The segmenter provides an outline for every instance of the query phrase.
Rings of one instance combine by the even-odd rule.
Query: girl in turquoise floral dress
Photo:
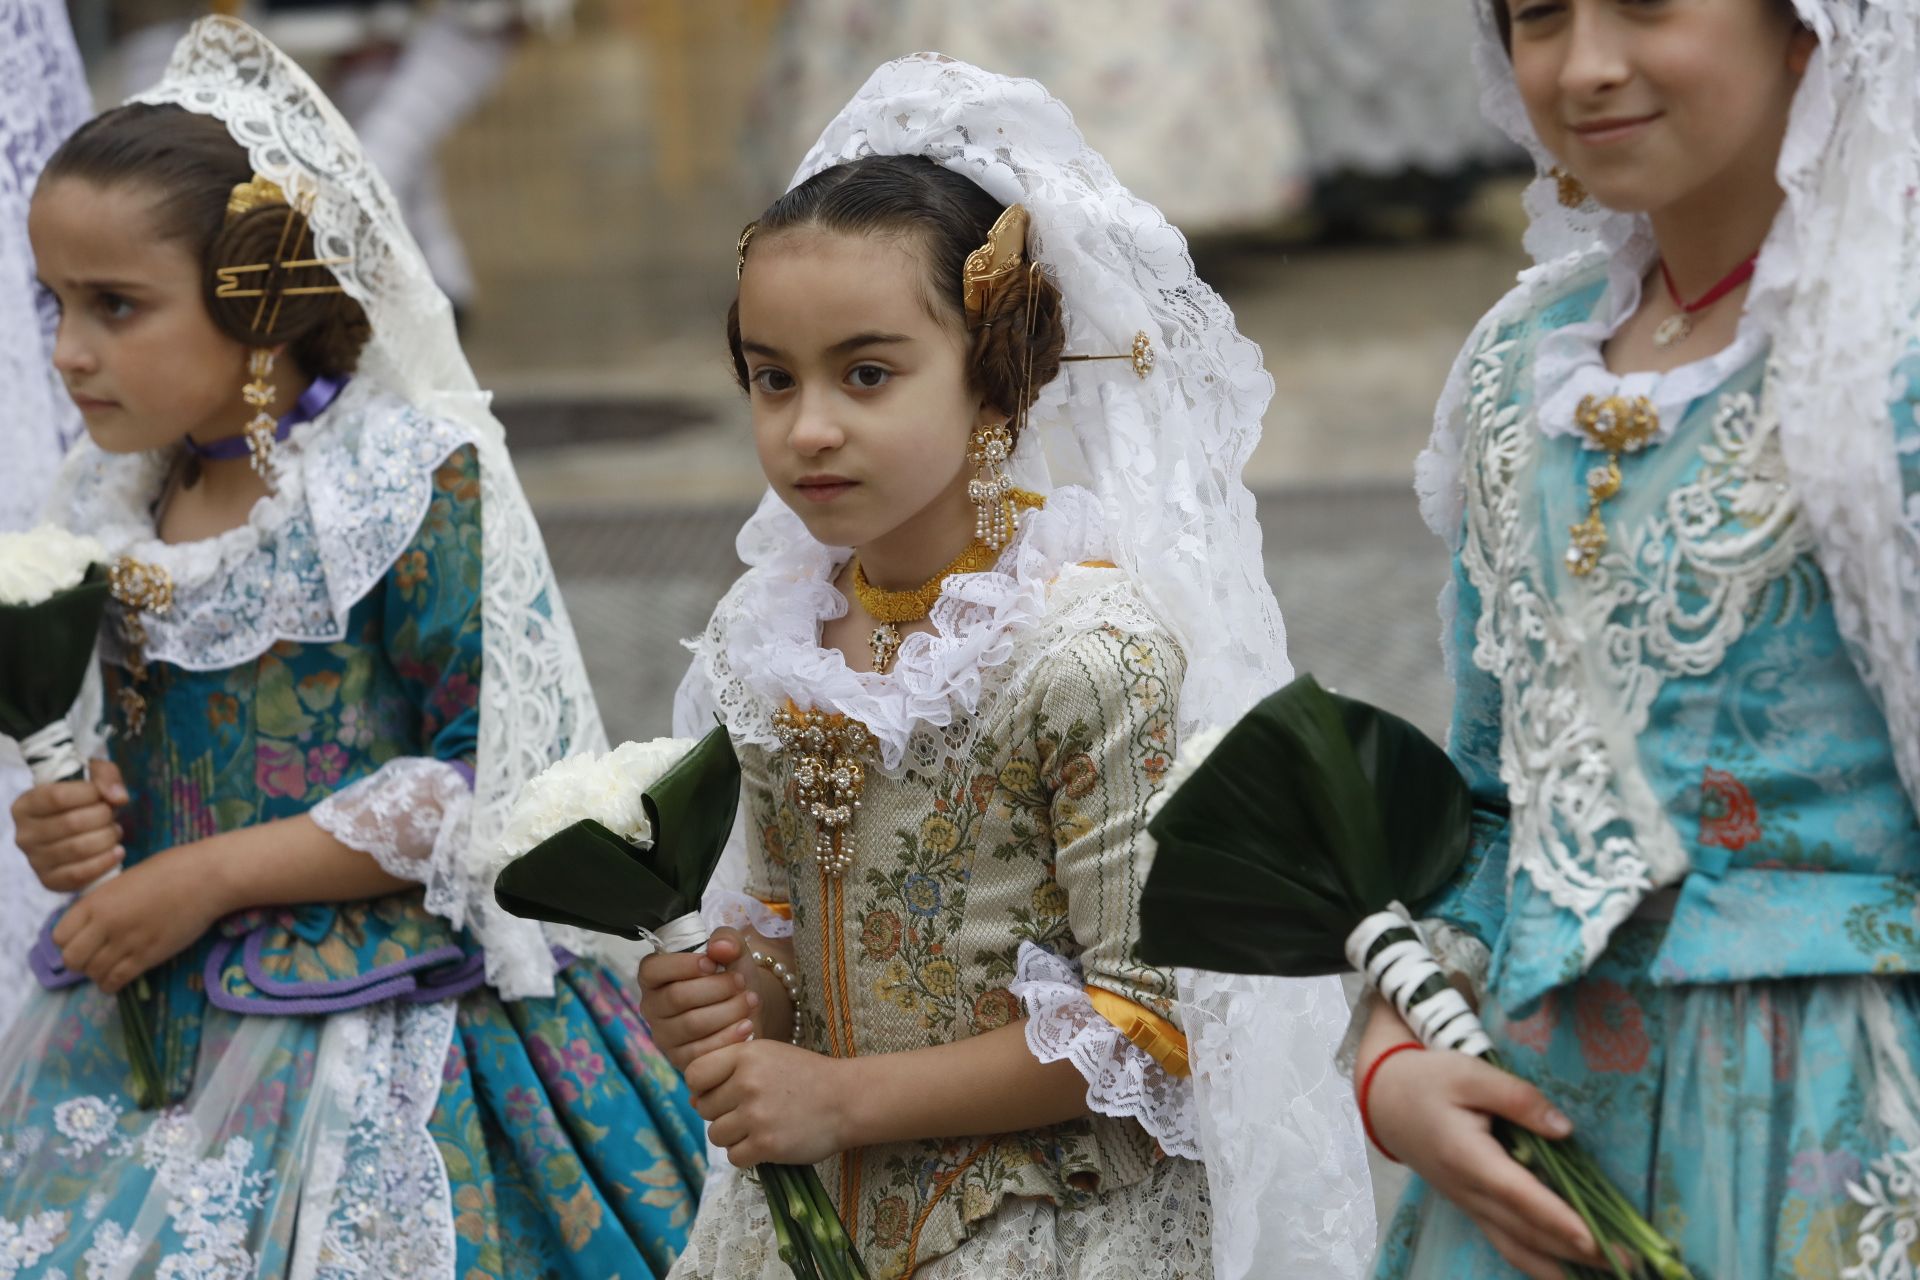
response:
[[[700,1124],[614,970],[585,954],[592,944],[506,917],[491,902],[496,838],[518,785],[569,750],[600,748],[604,737],[551,569],[491,416],[454,339],[448,308],[343,121],[300,71],[243,24],[208,18],[185,39],[159,87],[82,128],[47,165],[30,222],[40,274],[63,311],[55,362],[89,427],[53,495],[56,516],[108,548],[115,592],[101,649],[110,742],[91,779],[36,788],[15,807],[21,846],[48,887],[79,894],[42,934],[32,961],[44,987],[0,1049],[0,1277],[627,1277],[664,1275],[683,1245],[704,1173]],[[129,990],[159,1059],[158,1098],[135,1100],[119,1000]]]
[[[1920,270],[1914,199],[1920,187],[1920,6],[1901,0],[1483,0],[1484,68],[1498,120],[1540,158],[1528,244],[1539,263],[1480,326],[1458,364],[1419,474],[1426,516],[1455,551],[1446,636],[1458,692],[1450,747],[1476,798],[1469,862],[1425,913],[1438,951],[1474,986],[1494,1045],[1519,1080],[1456,1053],[1396,1052],[1411,1037],[1393,1012],[1377,1007],[1360,1040],[1356,1080],[1377,1143],[1418,1173],[1386,1237],[1376,1274],[1393,1277],[1560,1276],[1562,1261],[1596,1262],[1589,1233],[1489,1135],[1491,1117],[1578,1138],[1703,1280],[1911,1277],[1920,1258],[1920,1001],[1911,975],[1920,969],[1920,502],[1920,357],[1912,346]]]

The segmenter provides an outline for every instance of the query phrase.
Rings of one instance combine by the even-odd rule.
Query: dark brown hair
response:
[[[784,229],[811,228],[842,233],[896,235],[910,242],[925,261],[928,308],[936,318],[965,323],[961,275],[967,255],[982,245],[1005,207],[973,182],[923,156],[872,155],[823,170],[776,201],[757,221],[755,238]],[[1065,340],[1061,294],[1042,271],[1014,273],[994,291],[980,325],[969,334],[968,378],[973,388],[998,411],[1014,419],[1058,373]],[[736,379],[744,390],[748,385],[736,300],[728,313],[727,330]]]
[[[264,205],[228,221],[225,208],[232,188],[253,178],[249,157],[218,119],[171,105],[132,104],[107,111],[82,126],[49,158],[39,182],[72,177],[103,187],[134,183],[149,188],[156,197],[152,212],[161,238],[185,244],[202,265],[203,300],[219,330],[248,346],[287,346],[294,363],[308,376],[341,376],[353,371],[372,329],[360,305],[344,293],[283,296],[276,316],[270,303],[263,313],[257,298],[216,298],[220,268],[272,262],[286,232],[290,211],[285,204]],[[301,270],[299,284],[333,283],[333,276],[322,267]],[[248,287],[258,287],[262,276],[242,277]]]

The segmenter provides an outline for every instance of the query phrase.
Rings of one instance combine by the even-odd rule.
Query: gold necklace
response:
[[[1000,554],[977,536],[954,560],[928,580],[913,588],[892,591],[875,587],[865,576],[864,568],[856,556],[853,566],[853,590],[862,607],[879,623],[868,638],[874,673],[886,675],[902,644],[900,625],[916,623],[928,617],[950,577],[989,571],[997,562]],[[1026,490],[1010,490],[1007,499],[1009,529],[1019,511],[1044,507],[1045,497]]]
[[[1647,397],[1608,397],[1601,401],[1589,395],[1583,398],[1575,414],[1575,423],[1594,445],[1608,454],[1604,462],[1590,467],[1586,474],[1589,508],[1587,519],[1569,527],[1571,543],[1565,557],[1569,571],[1576,577],[1585,577],[1595,569],[1610,541],[1601,513],[1602,505],[1618,494],[1623,484],[1619,455],[1645,448],[1659,432],[1660,422],[1656,408]]]

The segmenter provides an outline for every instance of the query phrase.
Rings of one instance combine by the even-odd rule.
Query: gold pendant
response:
[[[872,670],[877,674],[887,674],[901,646],[902,640],[898,627],[891,623],[883,623],[875,627],[869,639]]]
[[[1597,567],[1610,539],[1596,506],[1585,520],[1570,527],[1570,544],[1565,557],[1569,571],[1576,577],[1585,577]]]
[[[1674,345],[1689,337],[1693,329],[1691,318],[1684,313],[1678,313],[1664,320],[1656,329],[1653,336],[1655,346],[1663,349]]]

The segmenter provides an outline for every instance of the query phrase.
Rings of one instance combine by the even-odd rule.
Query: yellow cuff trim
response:
[[[790,902],[760,899],[761,904],[778,917],[784,920],[791,921],[793,917],[793,908]]]
[[[1087,994],[1096,1012],[1111,1023],[1134,1045],[1150,1056],[1170,1075],[1182,1079],[1190,1074],[1187,1038],[1174,1024],[1147,1008],[1102,988],[1087,987]]]

